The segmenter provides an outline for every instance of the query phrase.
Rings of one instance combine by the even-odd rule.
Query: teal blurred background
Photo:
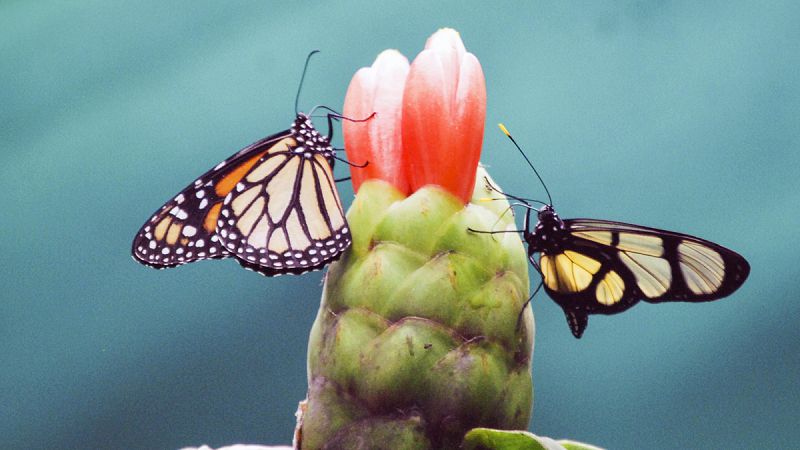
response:
[[[324,51],[314,60],[300,102],[305,110],[318,103],[340,108],[351,75],[385,48],[397,48],[412,58],[438,27],[455,26],[486,72],[489,98],[483,160],[508,192],[542,197],[542,189],[494,124],[503,120],[539,166],[562,217],[584,216],[627,221],[700,235],[742,252],[753,266],[750,280],[732,298],[708,304],[639,305],[623,315],[592,318],[582,341],[572,338],[560,309],[545,297],[536,298],[535,403],[531,430],[544,435],[577,439],[612,448],[791,448],[800,436],[800,335],[798,317],[800,227],[800,9],[797,2],[565,2],[469,3],[263,2],[36,2],[6,1],[0,4],[0,220],[3,232],[0,241],[0,433],[4,448],[169,449],[205,443],[216,446],[238,442],[289,443],[297,404],[305,395],[306,338],[319,303],[321,273],[267,280],[229,261],[200,263],[156,272],[134,263],[129,256],[130,239],[151,213],[192,179],[239,148],[289,125],[303,59],[311,48]],[[339,188],[347,206],[352,198],[352,187],[343,182]]]

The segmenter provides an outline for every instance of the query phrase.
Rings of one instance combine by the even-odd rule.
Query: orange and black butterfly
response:
[[[267,276],[302,273],[319,269],[339,257],[351,242],[351,235],[336,188],[332,171],[336,152],[330,143],[332,128],[327,136],[321,135],[314,127],[309,115],[298,113],[290,128],[260,140],[239,151],[198,178],[152,215],[135,236],[132,246],[132,254],[135,260],[145,265],[160,269],[172,267],[203,259],[235,258],[241,265]],[[343,119],[339,114],[327,114],[329,128],[333,119]]]
[[[588,316],[592,314],[615,314],[626,310],[642,300],[652,303],[671,301],[700,302],[715,300],[728,296],[738,289],[748,277],[750,268],[748,262],[738,253],[714,243],[689,235],[631,224],[593,219],[561,219],[553,208],[549,192],[547,202],[537,210],[537,222],[531,231],[531,211],[530,200],[503,193],[507,197],[520,201],[527,211],[521,232],[527,245],[529,261],[541,275],[542,281],[536,291],[543,286],[548,294],[565,312],[569,327],[576,338],[580,338],[588,324]],[[501,130],[520,148],[501,123]],[[523,152],[523,156],[539,178],[538,173]]]

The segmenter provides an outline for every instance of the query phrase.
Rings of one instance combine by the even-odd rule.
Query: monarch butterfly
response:
[[[537,210],[537,222],[531,231],[531,200],[501,193],[507,197],[517,200],[526,210],[523,230],[514,230],[523,234],[530,262],[543,277],[534,294],[543,286],[548,295],[563,309],[573,335],[579,339],[588,325],[588,316],[592,314],[615,314],[626,310],[642,300],[652,303],[671,301],[701,302],[719,299],[730,295],[740,287],[749,275],[750,265],[741,255],[717,244],[689,235],[625,223],[591,219],[561,219],[553,208],[552,199],[543,182],[549,201]],[[500,123],[501,129],[520,151],[539,179],[538,172],[505,127]],[[534,256],[539,253],[538,264]]]
[[[352,241],[332,172],[336,150],[331,146],[332,120],[346,118],[332,112],[328,115],[329,135],[324,137],[314,127],[309,114],[298,113],[290,128],[251,144],[220,163],[197,179],[159,209],[141,228],[133,240],[132,253],[135,260],[145,265],[160,269],[172,267],[199,260],[233,257],[244,267],[267,276],[302,273],[319,269],[339,257]],[[316,50],[308,55],[301,79],[301,86],[309,60]]]

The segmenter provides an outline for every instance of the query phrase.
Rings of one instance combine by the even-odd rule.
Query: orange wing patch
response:
[[[209,233],[213,233],[216,229],[217,224],[217,220],[222,206],[222,201],[219,201],[212,206],[209,210],[204,220],[203,225],[204,229]]]
[[[224,198],[228,193],[232,191],[235,186],[252,168],[266,152],[266,151],[256,155],[245,162],[241,164],[223,178],[216,184],[215,189],[217,196]]]

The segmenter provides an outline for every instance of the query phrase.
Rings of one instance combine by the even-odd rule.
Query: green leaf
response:
[[[563,446],[567,450],[603,450],[602,448],[595,446],[575,441],[569,440],[559,440],[558,443]]]
[[[465,435],[464,441],[462,447],[466,450],[603,450],[597,447],[569,440],[556,441],[550,438],[538,436],[526,431],[516,431],[500,430],[484,428],[474,428]]]

